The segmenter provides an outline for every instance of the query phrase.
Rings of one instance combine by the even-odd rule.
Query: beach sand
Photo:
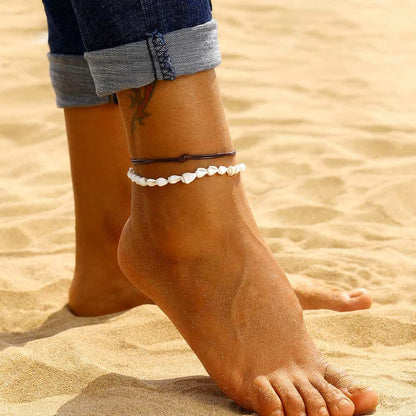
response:
[[[217,71],[235,145],[248,170],[243,175],[249,199],[267,242],[289,275],[306,275],[347,288],[367,287],[375,297],[372,310],[349,313],[315,311],[306,313],[306,322],[317,345],[330,359],[382,393],[377,416],[416,416],[416,150],[416,3],[412,0],[385,1],[329,0],[324,2],[268,0],[214,0],[214,14],[219,24],[223,63]],[[62,110],[56,109],[48,75],[46,22],[40,0],[3,1],[0,6],[0,138],[0,222],[0,415],[26,416],[137,415],[249,415],[221,393],[210,380],[199,361],[163,313],[155,306],[143,306],[123,313],[97,318],[79,318],[72,315],[65,305],[74,264],[74,217],[70,173]]]

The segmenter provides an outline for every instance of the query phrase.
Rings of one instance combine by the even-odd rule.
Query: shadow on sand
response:
[[[158,415],[162,416],[233,415],[252,415],[256,414],[240,407],[222,393],[209,377],[205,376],[186,377],[162,380],[145,380],[115,373],[111,373],[99,377],[90,383],[76,396],[58,409],[56,416],[102,416],[106,415],[119,416],[154,416]]]
[[[98,377],[87,385],[73,398],[60,407],[55,416],[142,416],[175,416],[182,415],[186,416],[231,415],[252,415],[256,414],[240,407],[222,393],[208,376],[197,376],[160,380],[140,379],[116,373],[110,373]],[[6,332],[0,333],[0,351],[12,346],[23,347],[30,341],[48,338],[72,328],[100,324],[122,313],[113,314],[97,317],[78,317],[72,314],[67,305],[52,314],[38,327],[26,332]]]
[[[124,312],[122,312],[98,317],[79,317],[72,314],[67,305],[52,314],[38,327],[25,332],[4,332],[0,333],[0,351],[12,346],[20,347],[31,341],[51,337],[67,330],[73,328],[91,325],[100,324]]]

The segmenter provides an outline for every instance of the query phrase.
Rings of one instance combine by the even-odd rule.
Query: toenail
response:
[[[337,405],[339,409],[340,408],[345,408],[350,406],[351,405],[351,401],[347,399],[344,398],[340,400]]]
[[[362,288],[358,288],[360,289],[356,289],[351,293],[355,296],[358,296],[366,293],[366,290]]]
[[[270,415],[273,416],[283,416],[283,411],[281,410],[277,410],[275,411]]]
[[[344,389],[351,394],[360,393],[375,390],[371,387],[348,387]]]
[[[326,408],[327,407],[321,407],[318,412],[318,415],[321,416],[328,416],[328,412]]]

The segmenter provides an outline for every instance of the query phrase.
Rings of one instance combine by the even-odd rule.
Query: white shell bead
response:
[[[236,166],[229,166],[227,170],[227,174],[230,176],[232,176],[236,174],[237,173]]]
[[[224,166],[210,166],[207,168],[198,168],[194,173],[188,172],[181,175],[170,175],[167,179],[162,177],[155,179],[146,178],[136,174],[132,168],[128,169],[127,175],[131,181],[139,185],[152,187],[157,186],[164,186],[168,184],[174,184],[182,181],[184,184],[188,184],[192,182],[197,178],[203,178],[205,175],[212,176],[217,173],[221,175],[228,174],[226,175],[232,176],[246,170],[246,166],[243,162],[239,164],[230,166],[228,168]]]
[[[147,183],[146,178],[142,177],[138,177],[138,184],[141,186],[147,186]]]
[[[168,184],[168,180],[165,178],[161,177],[156,180],[156,184],[161,187],[162,186],[164,186]]]
[[[226,173],[228,169],[227,167],[223,166],[219,166],[218,169],[218,174],[222,175]]]
[[[191,173],[187,172],[187,173],[182,174],[182,182],[186,184],[188,184],[195,180],[196,179],[196,175],[195,173]]]
[[[170,184],[174,184],[180,182],[182,178],[180,177],[182,176],[176,175],[172,175],[168,177],[168,181]]]
[[[197,178],[201,178],[206,175],[208,174],[208,170],[204,168],[198,168],[195,172]]]
[[[209,166],[207,169],[208,176],[212,176],[218,172],[218,167],[214,166]]]

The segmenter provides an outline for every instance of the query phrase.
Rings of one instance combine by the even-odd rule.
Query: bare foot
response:
[[[93,265],[90,258],[89,264],[81,264],[75,272],[69,295],[69,305],[74,314],[81,316],[96,316],[114,313],[129,309],[144,304],[153,304],[152,300],[147,297],[128,280],[122,272],[114,255],[103,259],[97,258]],[[317,309],[328,309],[342,312],[367,309],[371,306],[371,297],[365,289],[358,289],[346,291],[315,279],[303,276],[291,275],[289,280],[301,305],[304,310]],[[106,246],[116,248],[117,241],[108,241]],[[104,241],[100,247],[101,249],[106,245]]]
[[[300,304],[286,277],[259,233],[245,198],[239,177],[205,177],[188,185],[179,184],[162,188],[133,188],[132,216],[125,226],[119,245],[119,264],[129,280],[165,312],[197,355],[212,378],[226,394],[242,406],[257,412],[262,416],[346,416],[359,415],[374,409],[379,401],[375,390],[357,388],[351,378],[328,363],[315,346],[306,331]]]
[[[117,261],[117,246],[118,242],[110,242],[106,244],[101,243],[98,251],[88,246],[89,256],[83,256],[83,261],[78,261],[70,288],[68,305],[74,314],[80,316],[96,316],[114,313],[129,309],[142,304],[153,302],[134,287],[121,271]]]
[[[319,309],[328,309],[341,312],[360,310],[370,308],[372,303],[372,299],[370,294],[365,289],[361,288],[347,291],[313,278],[297,275],[290,275],[289,280],[299,300],[301,305],[304,310]]]
[[[117,262],[113,261],[110,265],[102,262],[92,267],[85,266],[75,272],[73,281],[71,285],[69,300],[69,305],[74,314],[81,316],[97,316],[119,312],[144,304],[154,304],[152,300],[147,297],[129,281],[121,271]],[[326,309],[343,312],[367,309],[371,307],[372,300],[371,295],[363,288],[347,291],[312,278],[304,276],[293,275],[288,279],[301,305],[304,310]]]
[[[75,315],[86,316],[94,316],[118,312],[151,301],[134,288],[122,273],[117,262],[117,248],[120,235],[124,225],[130,214],[130,186],[126,179],[125,173],[129,165],[129,156],[125,140],[125,134],[118,105],[108,104],[97,106],[64,108],[65,119],[70,155],[75,207],[76,253],[76,267],[69,295],[69,306]],[[103,167],[110,159],[111,163],[104,170]],[[98,171],[100,180],[96,180]]]

